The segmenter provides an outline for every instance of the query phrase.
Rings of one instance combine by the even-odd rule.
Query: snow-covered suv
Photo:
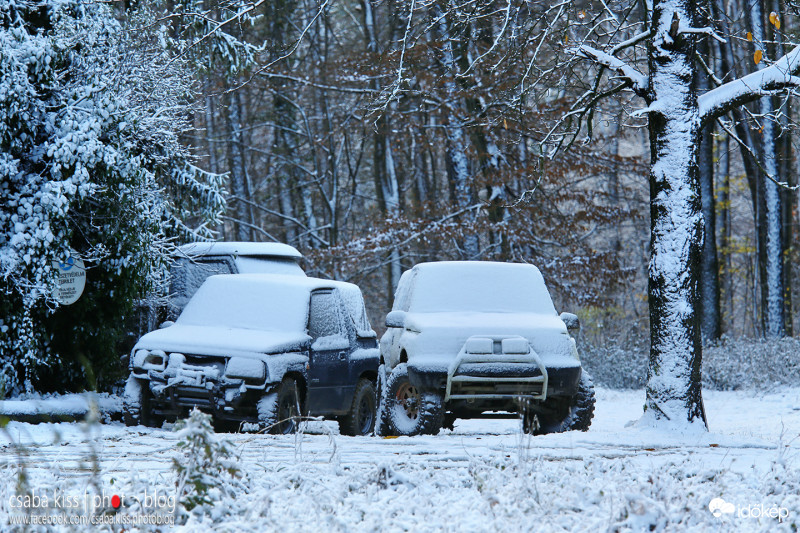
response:
[[[387,331],[380,340],[381,360],[378,376],[379,403],[377,433],[385,435],[436,434],[443,426],[452,428],[455,418],[491,418],[522,415],[524,430],[533,433],[557,432],[573,429],[588,430],[594,411],[594,390],[590,379],[582,370],[575,343],[567,327],[578,328],[577,317],[567,313],[557,314],[540,271],[533,265],[487,262],[440,262],[419,264],[402,275],[396,293],[393,309],[386,317]]]
[[[257,423],[275,433],[288,433],[296,429],[296,418],[300,413],[337,419],[343,434],[364,435],[372,432],[375,419],[375,383],[379,357],[376,336],[368,321],[361,293],[357,286],[347,283],[291,275],[238,274],[212,276],[206,280],[189,302],[173,325],[144,335],[133,348],[130,359],[131,374],[126,384],[123,411],[126,424],[156,425],[165,419],[180,416],[193,407],[212,413],[216,420]]]
[[[209,276],[221,274],[278,274],[304,276],[306,275],[299,263],[304,256],[294,247],[281,243],[239,242],[228,241],[226,242],[201,242],[186,244],[178,247],[173,254],[169,274],[169,296],[166,300],[145,301],[141,303],[129,326],[128,341],[125,351],[129,351],[137,339],[146,333],[175,320],[193,295]]]
[[[174,260],[170,268],[170,320],[174,320],[206,279],[212,275],[225,274],[259,274],[263,273],[306,276],[299,263],[303,255],[292,246],[281,243],[230,242],[200,242],[187,244],[179,247],[173,255]]]

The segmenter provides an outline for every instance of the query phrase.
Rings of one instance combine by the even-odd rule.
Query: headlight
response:
[[[465,344],[465,352],[472,354],[493,354],[493,339],[489,338],[473,337],[467,340]]]
[[[264,362],[256,359],[241,357],[231,357],[227,363],[225,373],[226,377],[237,379],[244,379],[250,381],[254,381],[263,382],[266,377],[266,366]]]
[[[135,352],[133,360],[133,368],[139,370],[163,370],[165,366],[166,354],[160,350],[149,351],[142,349]]]

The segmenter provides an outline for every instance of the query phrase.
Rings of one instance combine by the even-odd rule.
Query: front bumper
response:
[[[255,407],[258,400],[270,385],[266,375],[256,380],[240,378],[232,378],[224,373],[228,359],[203,356],[186,356],[182,354],[171,354],[167,365],[163,369],[153,368],[135,368],[132,375],[146,382],[151,394],[151,406],[155,414],[162,416],[180,416],[194,407],[213,414],[216,418],[234,420],[255,421],[257,415]]]
[[[446,402],[452,401],[497,400],[524,400],[543,401],[552,396],[572,396],[577,392],[582,372],[580,362],[572,357],[540,357],[530,346],[527,353],[505,353],[500,347],[505,339],[520,341],[519,337],[503,336],[491,337],[481,336],[480,339],[491,339],[494,346],[493,353],[470,353],[467,348],[476,337],[471,337],[447,368],[426,366],[417,361],[410,360],[407,366],[410,380],[419,389],[442,393]]]

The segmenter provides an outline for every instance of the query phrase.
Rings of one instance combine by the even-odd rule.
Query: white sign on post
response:
[[[54,296],[57,301],[64,305],[69,305],[75,303],[81,295],[84,289],[86,281],[86,275],[85,266],[82,260],[74,257],[69,257],[65,262],[53,261],[53,267],[58,271],[58,278]]]

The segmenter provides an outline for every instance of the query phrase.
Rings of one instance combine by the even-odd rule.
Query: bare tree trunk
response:
[[[766,291],[762,290],[766,278],[762,274],[765,270],[766,257],[764,243],[766,239],[764,230],[765,226],[764,187],[759,168],[754,156],[758,156],[760,148],[753,139],[743,110],[737,107],[731,111],[736,135],[744,146],[740,146],[740,151],[749,187],[753,209],[753,219],[755,231],[754,242],[756,250],[753,266],[753,278],[751,303],[752,309],[751,317],[754,330],[753,335],[760,335],[763,329],[761,320],[762,314],[761,295]],[[725,76],[736,78],[740,77],[739,61],[733,50],[731,39],[727,39],[725,43],[719,43],[719,51],[720,65]],[[712,5],[714,16],[724,35],[732,35],[728,23],[729,13],[726,12],[724,0],[713,0]]]
[[[453,187],[453,193],[456,205],[460,210],[473,205],[475,200],[472,188],[472,180],[467,152],[467,136],[464,123],[459,115],[462,108],[462,102],[458,94],[455,78],[458,68],[455,59],[447,18],[436,7],[434,11],[439,20],[438,27],[442,44],[442,55],[441,59],[445,70],[445,91],[448,97],[446,134],[447,138],[447,157],[452,171]],[[463,238],[463,253],[466,259],[476,259],[479,255],[479,244],[477,235],[471,232]]]
[[[765,332],[768,337],[782,337],[785,333],[784,321],[782,212],[780,187],[773,181],[779,179],[775,145],[776,131],[772,116],[773,108],[770,96],[762,96],[759,102],[762,125],[761,143],[762,153],[762,167],[768,176],[765,176],[766,236],[766,293]],[[750,3],[750,15],[754,42],[757,49],[765,53],[765,27],[762,0],[755,0]],[[756,65],[758,70],[765,68],[765,62],[760,62]]]
[[[286,99],[281,92],[281,89],[277,89],[273,101],[273,107],[276,125],[274,129],[274,151],[282,157],[277,163],[279,169],[277,178],[279,207],[282,215],[281,224],[284,231],[284,241],[293,245],[297,245],[297,228],[294,220],[296,219],[294,205],[292,201],[292,188],[300,180],[295,166],[301,164],[296,159],[297,141],[296,136],[293,132],[297,127],[295,123],[295,109]]]
[[[791,254],[794,230],[793,214],[796,207],[796,192],[782,187],[779,192],[781,197],[781,222],[783,233],[782,252],[783,266],[784,323],[785,336],[793,336],[793,285],[792,281],[793,271],[792,264],[794,259]],[[778,171],[790,187],[795,186],[797,182],[796,167],[792,152],[792,129],[789,123],[789,119],[792,115],[793,99],[787,99],[783,105],[785,109],[779,114],[780,124],[780,132],[777,139]],[[786,53],[782,33],[773,30],[772,39],[775,43],[775,57],[781,57]],[[782,0],[771,0],[771,11],[776,13],[781,24],[785,23],[783,4]]]
[[[713,123],[704,127],[701,133],[698,160],[701,201],[704,224],[700,285],[700,310],[701,330],[704,340],[709,341],[719,339],[720,332],[719,271],[717,257],[714,187],[713,140]],[[704,93],[711,88],[709,77],[705,72],[697,72],[697,88],[699,93]],[[698,43],[698,53],[710,64],[710,56],[707,38]]]
[[[391,126],[392,116],[396,108],[396,101],[391,101],[379,121],[379,130],[374,134],[373,165],[374,180],[380,203],[381,212],[386,216],[397,217],[400,213],[400,188],[392,148]],[[362,0],[362,5],[364,16],[363,20],[366,39],[367,50],[376,55],[380,50],[375,23],[375,7],[371,0]],[[386,293],[389,306],[393,303],[394,293],[402,273],[402,266],[400,260],[400,251],[397,247],[393,247],[390,252],[389,262],[387,266],[387,289]],[[395,33],[395,17],[388,17],[390,41],[394,39]],[[374,90],[380,90],[379,80],[375,79],[372,83]]]
[[[241,128],[241,102],[239,92],[235,91],[230,94],[227,123],[229,140],[229,153],[231,173],[232,187],[235,196],[244,200],[250,200],[250,195],[247,172],[244,155],[243,138]],[[250,226],[253,222],[249,206],[245,201],[236,201],[236,213],[235,232],[237,240],[244,241],[252,241],[252,232]]]
[[[692,37],[671,30],[677,20],[687,25],[695,23],[695,3],[685,0],[657,1],[653,1],[652,26],[656,33],[649,51],[649,128],[651,152],[650,188],[651,210],[651,256],[649,268],[649,296],[651,343],[644,421],[669,421],[677,425],[706,424],[701,388],[701,363],[702,351],[696,309],[703,226],[700,204],[697,161],[697,148],[700,137],[700,121],[697,100],[693,85],[695,47]]]
[[[733,321],[734,315],[731,252],[732,243],[731,239],[730,200],[730,141],[729,136],[725,135],[718,144],[719,160],[718,175],[720,184],[719,189],[720,234],[721,248],[720,288],[723,312],[722,316],[727,320],[727,324],[721,328],[729,332],[733,330]]]

